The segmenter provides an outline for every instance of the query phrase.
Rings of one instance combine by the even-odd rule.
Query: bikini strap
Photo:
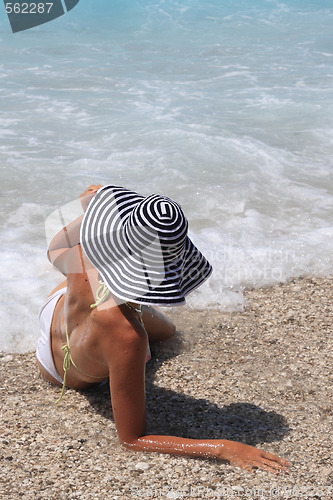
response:
[[[100,285],[96,293],[96,301],[95,303],[90,305],[90,308],[93,309],[97,308],[100,304],[107,300],[109,296],[111,293],[109,289],[103,280],[99,280]],[[133,305],[126,301],[125,305],[129,308],[133,310],[138,314],[139,320],[142,326],[144,327],[144,325],[142,317],[143,312],[142,309],[142,304],[139,305],[139,308],[134,307]],[[72,364],[74,364],[73,361]]]
[[[142,326],[145,328],[142,316],[143,313],[142,308],[142,304],[139,304],[139,308],[137,308],[128,302],[126,302],[125,305],[129,308],[135,311],[138,315],[139,320]]]
[[[78,368],[71,356],[70,349],[69,340],[69,336],[67,324],[66,325],[66,344],[62,347],[62,351],[63,349],[65,353],[63,364],[64,376],[62,389],[60,397],[58,399],[55,404],[57,404],[60,402],[64,395],[66,387],[66,382],[67,372],[71,366],[72,365],[82,374],[91,378],[100,379],[104,379],[108,377],[102,376],[97,376],[91,375]]]
[[[71,365],[72,361],[70,352],[69,339],[67,324],[66,325],[66,343],[62,348],[65,352],[65,354],[63,362],[63,367],[64,373],[63,384],[61,394],[59,398],[57,400],[55,404],[57,405],[62,399],[64,395],[66,387],[66,382],[67,372]]]
[[[111,293],[104,281],[100,280],[99,281],[100,285],[96,293],[96,301],[95,303],[90,305],[90,308],[94,309],[96,308],[102,303],[107,300],[107,299]]]

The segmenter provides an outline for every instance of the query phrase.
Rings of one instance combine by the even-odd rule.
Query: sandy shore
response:
[[[0,498],[62,499],[199,498],[333,498],[332,442],[333,416],[332,378],[333,356],[332,328],[333,314],[333,279],[304,279],[271,288],[246,292],[247,307],[244,312],[195,311],[185,307],[173,311],[172,315],[178,326],[179,336],[168,345],[153,347],[153,359],[147,366],[148,431],[197,438],[228,438],[252,444],[287,458],[294,464],[290,473],[276,477],[260,470],[253,474],[217,462],[155,454],[140,454],[123,450],[117,442],[110,404],[108,388],[82,394],[69,389],[58,408],[54,404],[60,390],[41,380],[36,367],[34,353],[19,355],[4,355],[0,356],[1,384]]]

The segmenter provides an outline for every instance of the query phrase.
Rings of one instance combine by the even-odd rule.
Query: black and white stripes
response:
[[[118,186],[108,185],[100,189],[89,205],[84,217],[81,228],[81,245],[86,255],[98,271],[112,293],[122,300],[146,304],[175,305],[185,303],[185,296],[200,285],[212,272],[210,264],[193,244],[187,235],[188,225],[187,220],[180,206],[174,201],[166,197],[155,195],[144,197],[132,191]]]

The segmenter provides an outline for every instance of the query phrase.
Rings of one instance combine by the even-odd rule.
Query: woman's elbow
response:
[[[126,449],[128,451],[143,451],[141,446],[139,445],[138,440],[140,438],[134,438],[132,439],[119,439],[119,441],[122,447]]]

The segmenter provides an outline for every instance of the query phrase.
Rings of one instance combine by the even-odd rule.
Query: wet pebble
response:
[[[146,471],[150,469],[150,465],[146,462],[140,462],[135,465],[135,470],[140,471]]]

